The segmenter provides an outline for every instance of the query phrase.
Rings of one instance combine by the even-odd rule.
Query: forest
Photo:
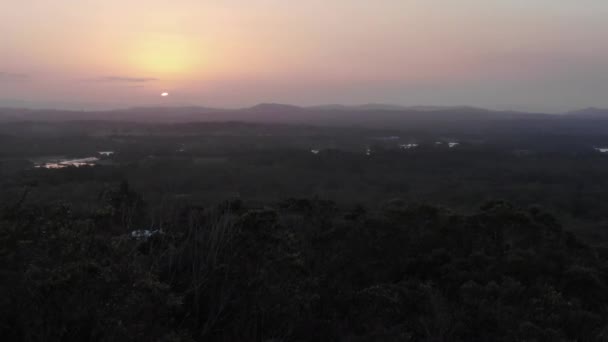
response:
[[[607,341],[608,333],[608,120],[602,118],[554,119],[514,117],[467,126],[461,122],[406,122],[396,125],[281,123],[231,121],[177,122],[12,120],[0,124],[0,336],[7,341],[444,341]]]

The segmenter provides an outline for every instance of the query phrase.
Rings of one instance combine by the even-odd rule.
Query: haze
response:
[[[604,0],[560,1],[538,0],[449,0],[445,1],[399,0],[312,0],[301,2],[270,0],[184,0],[170,1],[148,0],[107,0],[101,1],[61,0],[9,0],[0,2],[0,106],[71,108],[111,108],[136,105],[198,105],[240,107],[262,102],[280,102],[304,105],[336,103],[351,104],[378,102],[406,105],[473,105],[491,108],[560,111],[589,106],[608,107],[608,77],[608,3]],[[163,92],[171,93],[170,97],[160,97]]]

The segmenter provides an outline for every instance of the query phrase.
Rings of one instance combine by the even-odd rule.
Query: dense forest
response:
[[[151,123],[96,121],[35,122],[19,121],[0,123],[0,336],[7,341],[524,341],[607,341],[608,333],[608,120],[592,118],[570,124],[522,124],[516,119],[464,129],[460,123],[383,127],[223,122]]]

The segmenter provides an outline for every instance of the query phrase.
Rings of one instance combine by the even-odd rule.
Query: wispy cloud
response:
[[[20,73],[18,73],[4,72],[0,71],[0,81],[12,82],[15,81],[24,81],[29,79],[29,75]]]
[[[121,83],[142,83],[158,81],[158,79],[154,78],[136,77],[114,76],[109,76],[107,77],[103,77],[91,80],[91,81],[98,82]]]

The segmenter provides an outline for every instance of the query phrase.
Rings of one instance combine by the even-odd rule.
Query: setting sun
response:
[[[200,56],[186,39],[180,37],[168,35],[161,35],[136,44],[131,55],[131,61],[134,69],[138,69],[142,72],[158,75],[181,75],[194,72],[197,66],[196,63],[200,58]]]

